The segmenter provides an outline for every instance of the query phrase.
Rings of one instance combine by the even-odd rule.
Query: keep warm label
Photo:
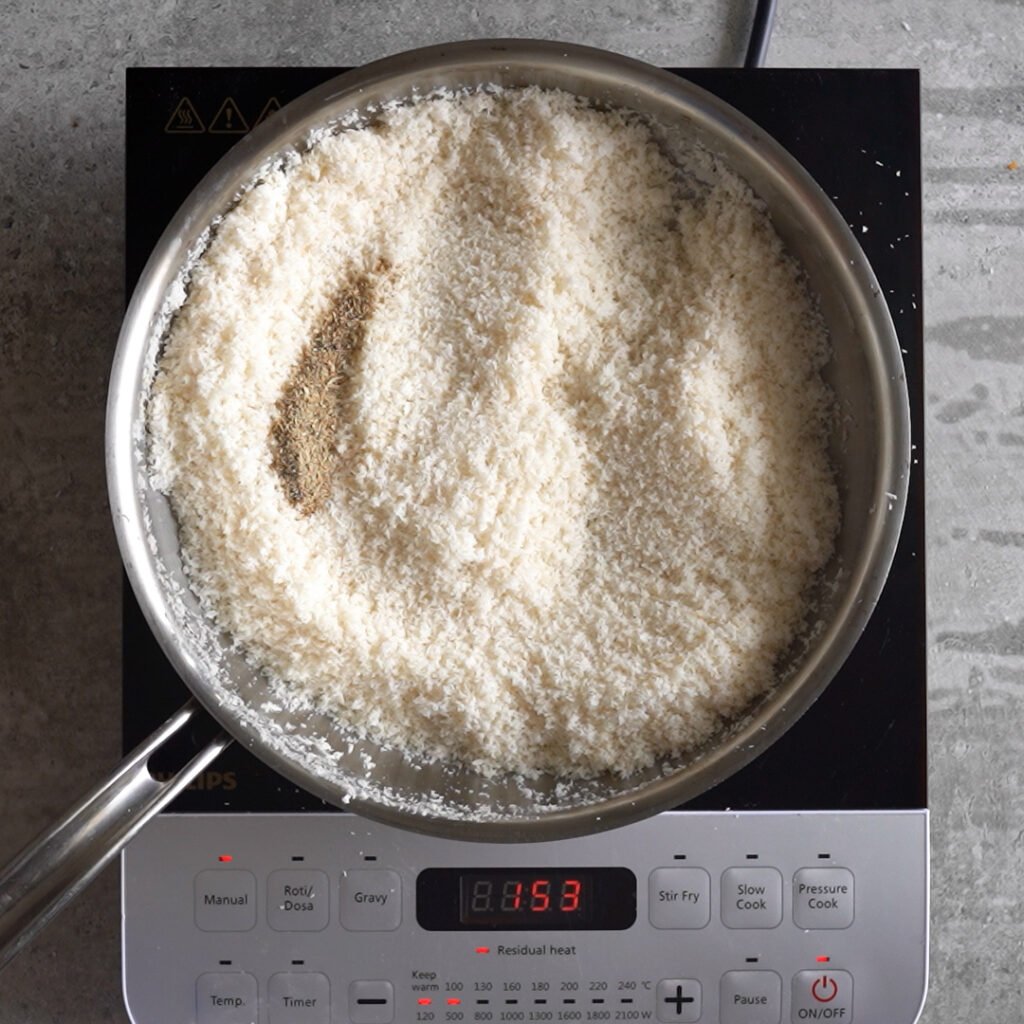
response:
[[[803,929],[844,929],[852,924],[854,917],[854,876],[848,869],[836,867],[803,868],[795,873],[793,883],[793,919],[796,926]]]
[[[701,929],[710,922],[710,906],[711,880],[708,872],[700,868],[661,868],[653,871],[649,877],[648,897],[650,922],[657,929]]]
[[[267,907],[268,924],[276,931],[320,931],[328,926],[330,913],[328,876],[323,872],[316,870],[279,870],[271,873],[268,880]]]

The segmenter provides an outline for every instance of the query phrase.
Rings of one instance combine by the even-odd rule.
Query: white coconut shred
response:
[[[301,160],[270,173],[225,216],[191,275],[187,298],[170,327],[148,404],[153,479],[172,499],[191,583],[211,614],[286,691],[328,707],[357,733],[423,756],[459,759],[486,771],[625,774],[698,744],[773,684],[775,662],[806,620],[808,586],[833,549],[839,506],[825,447],[832,399],[820,376],[828,341],[798,272],[745,183],[718,168],[713,185],[696,187],[634,115],[596,110],[566,93],[528,89],[436,97],[384,112],[372,125],[321,139]]]

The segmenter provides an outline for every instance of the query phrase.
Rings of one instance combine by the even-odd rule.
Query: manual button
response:
[[[194,915],[197,928],[204,931],[247,931],[255,927],[257,917],[256,904],[256,878],[250,871],[230,869],[201,871],[196,877],[194,888]]]
[[[401,878],[396,872],[388,870],[353,870],[342,874],[340,882],[340,920],[345,929],[352,931],[388,931],[397,929],[401,922]]]
[[[854,917],[854,876],[848,869],[835,867],[803,868],[795,873],[793,883],[793,919],[796,926],[805,930],[818,929],[844,929],[852,924]]]

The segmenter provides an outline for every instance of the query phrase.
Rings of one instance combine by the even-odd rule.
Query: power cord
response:
[[[758,0],[755,12],[746,54],[743,67],[748,69],[761,67],[765,61],[772,30],[776,6],[776,0]]]

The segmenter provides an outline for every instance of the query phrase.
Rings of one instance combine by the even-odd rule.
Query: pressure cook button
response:
[[[394,995],[392,983],[385,981],[356,980],[349,984],[349,1018],[352,1024],[390,1024],[394,1018]]]
[[[256,1024],[258,1016],[257,998],[258,994],[256,978],[243,972],[204,973],[197,980],[196,991],[197,1024]]]
[[[270,976],[267,988],[267,999],[269,1006],[269,1024],[331,1024],[330,987],[329,979],[324,974],[315,972],[282,972]]]
[[[776,869],[768,867],[745,868],[729,868],[724,872],[721,881],[721,917],[726,927],[735,929],[744,928],[754,929],[775,928],[780,924],[783,917],[782,876]]]
[[[666,979],[659,982],[656,989],[657,1011],[658,1020],[664,1022],[697,1022],[701,1015],[701,987],[699,981],[692,979]]]
[[[782,1010],[782,979],[773,971],[731,971],[722,976],[720,987],[720,1024],[779,1024]]]
[[[796,1024],[807,1022],[831,1022],[835,1024],[843,1024],[852,1020],[853,998],[853,978],[849,973],[842,971],[802,971],[794,976],[792,986],[792,1021]]]
[[[352,870],[341,875],[340,896],[340,916],[342,925],[349,931],[388,931],[397,929],[401,922],[401,878],[396,872],[388,870]]]
[[[793,883],[793,919],[796,926],[803,929],[843,929],[849,927],[854,919],[854,876],[848,869],[835,867],[803,868],[795,873]]]
[[[256,879],[252,873],[244,870],[224,869],[202,871],[196,876],[194,890],[194,910],[196,927],[204,931],[248,931],[256,925]]]
[[[271,873],[268,880],[267,919],[271,928],[278,931],[318,931],[327,927],[330,915],[327,876],[324,872],[313,870],[279,870]]]
[[[710,902],[711,880],[709,874],[701,868],[661,868],[653,871],[649,877],[649,915],[651,924],[658,929],[701,929],[710,922]]]

